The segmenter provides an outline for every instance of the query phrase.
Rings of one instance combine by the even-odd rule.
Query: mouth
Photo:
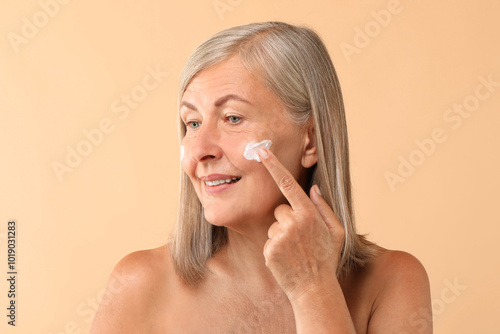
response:
[[[222,185],[229,184],[237,183],[241,178],[242,177],[231,177],[233,178],[220,179],[209,181],[204,181],[205,185],[206,185],[209,187],[217,187]]]
[[[237,183],[241,180],[241,176],[221,174],[211,174],[209,175],[200,177],[200,178],[204,185],[204,190],[205,194],[210,195],[215,195],[219,194],[224,193],[235,187]]]

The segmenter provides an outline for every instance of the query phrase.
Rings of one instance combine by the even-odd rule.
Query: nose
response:
[[[220,147],[220,135],[217,128],[216,124],[210,124],[213,122],[204,122],[200,127],[191,148],[192,159],[198,162],[205,162],[211,160],[215,160],[220,159],[222,155],[222,151]]]

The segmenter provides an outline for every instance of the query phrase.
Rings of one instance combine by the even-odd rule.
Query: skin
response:
[[[205,217],[211,224],[228,227],[228,245],[214,256],[207,264],[211,272],[197,287],[188,287],[175,273],[167,246],[132,253],[123,258],[114,269],[90,333],[432,333],[429,279],[421,263],[409,253],[381,248],[380,254],[364,268],[338,280],[335,274],[344,234],[342,226],[315,186],[307,193],[303,190],[309,168],[317,162],[313,123],[298,126],[291,122],[276,97],[269,91],[234,57],[200,72],[186,88],[180,113],[188,129],[182,144],[185,150],[182,167],[189,177],[204,208]],[[239,181],[221,193],[211,194],[200,177],[215,173],[241,177]],[[242,155],[247,142],[269,139],[274,143],[270,149],[259,152],[262,163],[246,160]],[[230,99],[220,106],[213,105],[216,100],[229,94],[237,95],[251,103]]]

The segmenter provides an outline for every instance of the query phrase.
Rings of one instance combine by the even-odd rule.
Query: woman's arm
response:
[[[263,149],[259,153],[263,164],[268,170],[290,205],[280,205],[275,210],[275,217],[277,221],[269,228],[267,241],[264,247],[264,254],[266,263],[290,301],[293,309],[296,323],[297,333],[355,333],[354,326],[339,283],[336,277],[336,271],[341,250],[345,235],[343,227],[327,203],[323,198],[317,186],[313,186],[308,196],[290,173],[269,150]]]
[[[399,251],[387,251],[377,262],[373,271],[373,275],[368,279],[376,281],[371,286],[376,286],[378,292],[374,301],[366,333],[373,334],[432,334],[433,330],[429,280],[426,271],[420,262],[410,254]],[[300,298],[291,301],[296,320],[297,333],[356,333],[341,289],[337,280],[330,277],[302,294]]]
[[[317,186],[312,186],[309,198],[289,172],[268,149],[263,149],[259,154],[263,163],[288,201],[290,205],[280,205],[275,210],[276,222],[269,228],[267,241],[263,249],[266,263],[292,304],[296,321],[297,333],[355,333],[355,328],[341,288],[335,274],[344,236],[344,229],[318,190]],[[376,270],[370,274],[371,285],[378,293],[373,303],[372,312],[366,332],[375,334],[382,333],[432,333],[432,316],[426,320],[415,319],[420,311],[430,313],[430,292],[428,279],[425,270],[418,260],[409,254],[402,252],[387,251],[377,259],[373,265]]]
[[[298,296],[290,300],[294,312],[297,334],[310,333],[316,333],[320,334],[325,333],[356,333],[344,296],[339,283],[335,277],[330,277],[329,279],[325,279]]]

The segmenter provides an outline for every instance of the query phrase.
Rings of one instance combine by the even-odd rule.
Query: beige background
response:
[[[482,78],[500,82],[499,1],[314,1],[280,0],[120,1],[74,0],[54,6],[55,0],[2,2],[0,13],[0,153],[0,253],[6,253],[6,228],[9,218],[18,221],[18,327],[6,326],[7,281],[0,282],[1,333],[86,333],[111,270],[118,260],[131,251],[161,246],[173,225],[177,205],[179,170],[176,125],[176,95],[180,71],[191,51],[210,35],[226,27],[256,21],[279,20],[312,26],[323,37],[337,68],[345,98],[351,148],[355,206],[359,230],[384,247],[405,250],[417,256],[428,270],[432,287],[436,333],[499,333],[498,315],[500,293],[498,288],[499,176],[500,86],[478,88],[481,100],[474,97]],[[78,165],[59,179],[53,169],[54,162],[64,164],[68,147],[89,153]],[[417,159],[413,172],[391,188],[384,175],[388,172],[397,173],[400,157]],[[418,154],[416,140],[429,141],[435,128],[441,128],[441,139],[429,155]],[[84,131],[95,129],[106,122],[102,141],[86,147]],[[169,75],[159,78],[157,88],[142,89],[144,78],[154,69]],[[466,103],[471,117],[450,120],[449,108]],[[139,101],[126,116],[121,96],[133,93]],[[377,24],[375,13],[393,11],[389,20]],[[6,275],[6,255],[1,256],[2,275]],[[366,28],[370,35],[364,39],[358,35]],[[460,284],[459,290],[449,290],[448,284]]]

